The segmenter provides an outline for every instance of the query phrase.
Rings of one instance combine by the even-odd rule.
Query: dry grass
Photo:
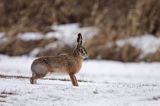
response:
[[[157,35],[159,35],[160,28],[160,24],[159,20],[160,14],[159,10],[160,8],[160,1],[158,0],[117,0],[94,0],[90,1],[82,0],[40,0],[16,0],[12,1],[8,0],[0,0],[0,31],[4,31],[11,32],[8,34],[15,34],[19,32],[24,32],[31,31],[38,32],[36,31],[46,32],[50,30],[50,25],[55,24],[59,24],[72,23],[77,22],[83,25],[93,25],[97,26],[101,29],[101,33],[105,33],[105,35],[115,35],[121,37],[131,36],[139,35],[145,33],[151,33]]]
[[[17,93],[13,92],[8,92],[4,90],[3,92],[2,90],[1,94],[5,95],[4,97],[8,97],[6,95],[15,95]]]
[[[87,2],[84,0],[59,0],[16,0],[12,1],[8,0],[1,0],[0,3],[0,31],[14,32],[14,33],[18,32],[22,32],[31,31],[38,32],[36,31],[46,32],[50,30],[50,25],[55,24],[59,24],[72,23],[76,22],[83,23],[83,22],[87,16],[88,18],[90,14],[90,10],[92,6],[92,2]]]
[[[88,52],[90,56],[91,59],[98,58],[96,59],[101,59],[116,60],[126,62],[136,61],[134,62],[140,61],[139,56],[141,52],[140,50],[136,48],[129,44],[123,45],[125,46],[120,47],[114,44],[112,46],[108,46],[104,45],[106,46],[101,45],[103,46],[89,47],[91,48],[87,50],[89,50]]]
[[[151,62],[156,61],[160,61],[160,50],[159,50],[155,53],[151,53],[146,56],[145,55],[144,61]]]
[[[7,98],[7,97],[12,95],[16,95],[16,93],[14,92],[9,91],[11,92],[9,92],[5,90],[1,92],[0,93],[0,102],[6,102],[5,98]]]
[[[113,42],[118,39],[127,38],[131,36],[139,36],[147,33],[152,34],[156,36],[160,36],[160,19],[159,21],[160,13],[160,0],[99,0],[94,0],[90,1],[84,0],[11,0],[13,1],[7,0],[0,0],[0,32],[7,32],[7,36],[9,36],[11,40],[7,43],[1,45],[0,49],[0,53],[11,55],[21,55],[29,53],[32,50],[37,47],[43,47],[52,41],[45,41],[25,42],[15,39],[16,35],[21,32],[42,32],[44,33],[50,31],[50,26],[53,24],[79,23],[83,26],[97,26],[100,30],[98,34],[92,40],[88,41],[86,45],[90,55],[92,56],[90,57],[96,59],[94,58],[110,59],[124,61],[138,61],[138,56],[141,52],[139,50],[129,45],[125,45],[124,47],[120,48],[113,46],[113,48],[104,48],[102,49],[97,48],[109,42]],[[65,46],[64,47],[51,50],[44,51],[38,54],[38,56],[45,55],[54,55],[62,51]],[[154,54],[150,54],[143,59],[145,61],[160,61],[159,57],[159,53]],[[70,46],[66,48],[71,48]],[[100,50],[98,51],[96,49]]]
[[[52,39],[54,38],[50,39],[44,39],[33,41],[24,41],[19,39],[15,39],[10,37],[8,41],[4,43],[1,44],[0,49],[0,53],[9,55],[13,56],[17,55],[21,55],[26,54],[33,50],[34,48],[43,47],[48,44],[56,41],[58,39]]]

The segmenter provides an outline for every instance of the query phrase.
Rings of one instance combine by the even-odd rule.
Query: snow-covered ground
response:
[[[39,50],[43,49],[43,50],[56,47],[59,44],[52,43],[43,48],[35,48],[30,54],[31,57],[26,56],[12,57],[0,55],[0,106],[35,106],[33,105],[42,106],[105,106],[160,106],[160,63],[147,63],[143,62],[137,63],[125,63],[114,61],[92,60],[84,61],[81,71],[76,75],[79,82],[79,87],[73,87],[69,78],[68,75],[63,75],[51,74],[42,79],[38,80],[38,84],[32,86],[29,82],[29,77],[31,76],[31,72],[30,67],[32,62],[35,58],[34,57]],[[36,33],[30,32],[18,34],[17,38],[25,41],[32,40],[32,41],[36,40],[53,38],[57,38],[62,45],[62,43],[66,44],[71,45],[75,42],[77,37],[77,33],[81,32],[84,39],[84,43],[89,39],[96,35],[98,31],[97,28],[89,27],[81,28],[79,24],[75,24],[59,25],[58,26],[54,25],[52,26],[53,32],[48,32],[45,36],[41,33]],[[118,40],[115,42],[118,46],[122,46],[128,43],[135,47],[139,48],[142,52],[142,57],[149,53],[155,53],[160,47],[160,39],[155,37],[151,35],[143,35],[145,36]],[[5,43],[8,39],[3,32],[0,35],[0,43]]]
[[[108,61],[90,60],[84,62],[81,71],[76,75],[78,80],[80,80],[79,87],[73,87],[68,79],[70,78],[66,75],[55,75],[53,74],[49,75],[45,78],[38,80],[38,85],[31,85],[29,82],[29,78],[31,74],[30,66],[34,58],[25,56],[19,57],[11,57],[0,55],[0,75],[4,75],[0,77],[0,105],[5,106],[31,106],[35,105],[44,106],[76,106],[74,105],[83,106],[160,106],[160,63],[143,63],[145,62],[137,63],[124,63],[112,61]],[[61,80],[57,79],[65,79],[68,81]],[[15,76],[23,76],[19,78]]]

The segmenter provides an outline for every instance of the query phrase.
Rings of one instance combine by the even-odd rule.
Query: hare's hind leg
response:
[[[69,74],[69,75],[72,82],[73,87],[74,86],[78,86],[78,82],[75,75],[73,74]]]
[[[30,83],[32,84],[36,84],[37,83],[37,79],[41,78],[45,76],[46,76],[47,73],[43,74],[38,74],[32,73],[32,77],[30,79]]]
[[[32,84],[36,84],[37,80],[38,79],[43,77],[48,73],[48,69],[46,65],[42,64],[34,64],[31,66],[32,76],[30,79],[30,83]]]
[[[32,84],[36,84],[37,82],[36,78],[36,74],[34,73],[32,73],[32,77],[30,79],[30,83]]]

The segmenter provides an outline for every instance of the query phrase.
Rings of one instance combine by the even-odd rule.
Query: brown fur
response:
[[[32,66],[31,64],[32,75],[31,80],[30,78],[31,84],[35,84],[37,79],[45,76],[47,73],[52,72],[57,72],[70,74],[69,75],[72,82],[73,86],[78,86],[78,84],[77,80],[75,76],[76,73],[80,71],[82,65],[83,57],[85,57],[87,56],[86,52],[80,53],[83,51],[84,47],[82,47],[82,38],[81,34],[78,34],[77,42],[78,44],[76,48],[73,52],[74,53],[68,54],[63,54],[55,56],[49,56],[41,57],[33,61]]]

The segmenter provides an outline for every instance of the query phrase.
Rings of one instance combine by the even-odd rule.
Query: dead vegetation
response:
[[[111,45],[108,46],[106,45],[98,46],[93,47],[95,48],[91,48],[89,49],[88,47],[88,52],[91,59],[98,58],[96,59],[101,59],[116,60],[126,62],[136,61],[134,62],[140,61],[139,56],[141,52],[140,50],[136,48],[129,44],[123,45],[125,46],[120,47],[115,44]]]
[[[120,39],[127,38],[133,36],[139,36],[145,34],[152,34],[156,36],[160,36],[160,19],[159,21],[160,13],[160,0],[99,0],[94,0],[90,1],[84,0],[12,0],[14,1],[6,0],[0,0],[0,32],[6,32],[8,37],[11,39],[8,43],[1,44],[0,49],[0,54],[17,55],[22,55],[28,53],[35,48],[39,47],[43,48],[45,46],[49,43],[53,42],[53,40],[43,40],[37,41],[31,42],[33,41],[26,42],[15,39],[18,33],[29,32],[40,32],[44,33],[50,31],[50,26],[53,24],[79,23],[83,26],[97,26],[100,30],[98,34],[86,44],[90,55],[92,59],[98,58],[105,59],[110,59],[124,61],[141,61],[137,58],[141,52],[136,48],[135,48],[130,45],[126,44],[124,47],[120,48],[115,45],[109,48],[103,47],[106,43],[110,42],[114,42],[115,40]],[[65,48],[72,48],[65,45],[61,48],[56,48],[51,50],[43,51],[37,55],[39,56],[44,55],[52,55],[56,54]],[[156,51],[158,52],[154,54],[150,54],[141,60],[148,61],[160,61],[159,56],[160,58],[160,52]]]
[[[12,95],[16,95],[16,93],[14,92],[9,92],[5,90],[1,92],[0,93],[0,102],[6,102],[5,98],[7,98],[7,97]]]
[[[2,43],[0,49],[0,53],[6,54],[12,56],[14,56],[26,54],[30,52],[34,49],[39,47],[43,47],[48,44],[56,41],[56,39],[45,39],[30,41],[24,41],[20,39],[12,38],[10,37],[8,41],[4,43]]]
[[[127,36],[131,36],[140,35],[146,33],[151,33],[155,35],[159,35],[160,25],[159,19],[160,15],[159,8],[160,10],[160,1],[158,0],[117,0],[119,1],[113,0],[91,0],[93,1],[79,0],[42,0],[16,0],[12,1],[8,0],[0,0],[0,31],[11,32],[28,32],[26,31],[33,32],[46,32],[50,30],[50,25],[55,24],[75,23],[76,22],[80,23],[83,25],[94,25],[100,27],[101,31],[108,35],[114,35],[123,37]]]
[[[151,62],[156,61],[160,61],[160,49],[155,53],[151,53],[147,55],[144,57],[144,61]]]

